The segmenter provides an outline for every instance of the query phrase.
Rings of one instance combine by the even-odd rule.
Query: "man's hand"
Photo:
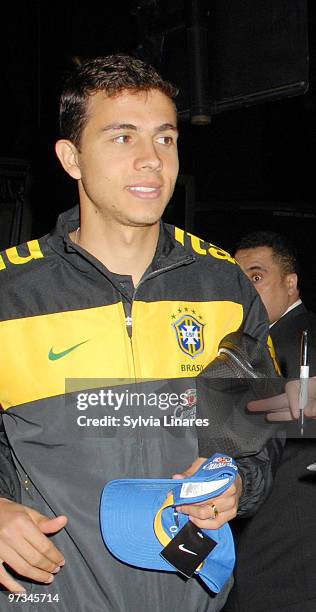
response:
[[[45,534],[52,534],[63,528],[67,522],[67,517],[61,516],[51,519],[28,507],[5,499],[0,497],[0,583],[11,592],[17,593],[26,591],[5,569],[2,564],[4,562],[20,575],[31,580],[50,584],[54,578],[54,574],[58,572],[65,561],[63,556]]]
[[[188,515],[190,520],[198,527],[208,530],[213,529],[217,529],[227,522],[235,517],[237,513],[239,499],[242,491],[242,481],[238,473],[235,482],[223,493],[217,497],[213,497],[206,501],[199,503],[177,506],[177,510],[182,513]],[[176,479],[185,478],[194,474],[207,458],[198,457],[186,471],[181,474],[176,474],[172,477]],[[218,516],[214,519],[214,505],[218,512]]]
[[[296,420],[299,418],[299,396],[300,380],[292,380],[287,383],[285,387],[285,393],[271,398],[253,401],[249,403],[247,407],[250,412],[266,412],[266,419],[271,422],[276,422]],[[308,381],[308,400],[304,412],[305,416],[311,418],[316,418],[316,378],[310,378]]]

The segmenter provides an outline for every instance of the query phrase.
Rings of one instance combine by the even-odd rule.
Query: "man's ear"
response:
[[[287,280],[288,294],[292,296],[293,295],[298,291],[297,285],[298,281],[298,278],[296,273],[290,273],[288,274],[287,275]]]
[[[66,172],[73,178],[77,180],[81,178],[81,173],[78,161],[78,151],[74,144],[70,141],[65,139],[61,139],[56,142],[55,149],[56,154],[61,164]]]

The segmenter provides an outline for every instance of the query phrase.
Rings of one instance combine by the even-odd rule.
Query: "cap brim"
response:
[[[113,555],[125,563],[145,569],[159,570],[171,572],[176,572],[175,568],[162,558],[160,554],[164,547],[157,538],[154,531],[154,517],[163,504],[169,491],[175,486],[176,481],[171,479],[167,480],[126,479],[109,482],[103,490],[100,506],[100,521],[102,536],[107,547]],[[226,524],[218,530],[203,531],[218,543],[210,555],[206,558],[200,571],[196,572],[213,592],[218,592],[231,574],[234,564],[235,557],[233,540],[229,526]],[[185,515],[179,514],[181,528],[188,519]],[[171,512],[167,509],[162,512]]]
[[[167,484],[165,480],[155,482],[143,480],[130,480],[109,481],[102,494],[100,508],[100,521],[102,535],[106,545],[114,555],[124,562],[142,568],[170,571],[176,571],[159,555],[163,547],[157,539],[153,529],[153,521],[156,513],[162,505],[174,481]]]

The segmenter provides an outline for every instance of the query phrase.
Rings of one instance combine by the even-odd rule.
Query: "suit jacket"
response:
[[[287,439],[271,495],[252,519],[235,520],[233,528],[235,533],[237,548],[237,564],[235,574],[235,585],[224,608],[224,612],[315,612],[316,608],[316,475],[307,471],[305,466],[316,462],[316,421],[307,424],[304,439],[298,438],[298,423],[291,423],[287,433]],[[278,361],[283,375],[297,378],[299,371],[301,331],[309,329],[311,374],[316,376],[316,314],[308,313],[302,303],[280,319],[270,330]]]
[[[307,311],[304,305],[300,304],[276,322],[270,329],[270,335],[273,341],[278,362],[283,376],[288,377],[299,377],[300,350],[301,336],[303,330],[307,329],[309,333],[310,359],[311,368],[310,369],[312,375],[316,375],[316,314]]]

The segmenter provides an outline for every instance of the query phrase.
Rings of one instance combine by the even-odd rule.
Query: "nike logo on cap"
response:
[[[193,555],[197,556],[197,553],[194,552],[186,548],[185,548],[184,544],[180,544],[178,547],[181,551],[186,552]]]

